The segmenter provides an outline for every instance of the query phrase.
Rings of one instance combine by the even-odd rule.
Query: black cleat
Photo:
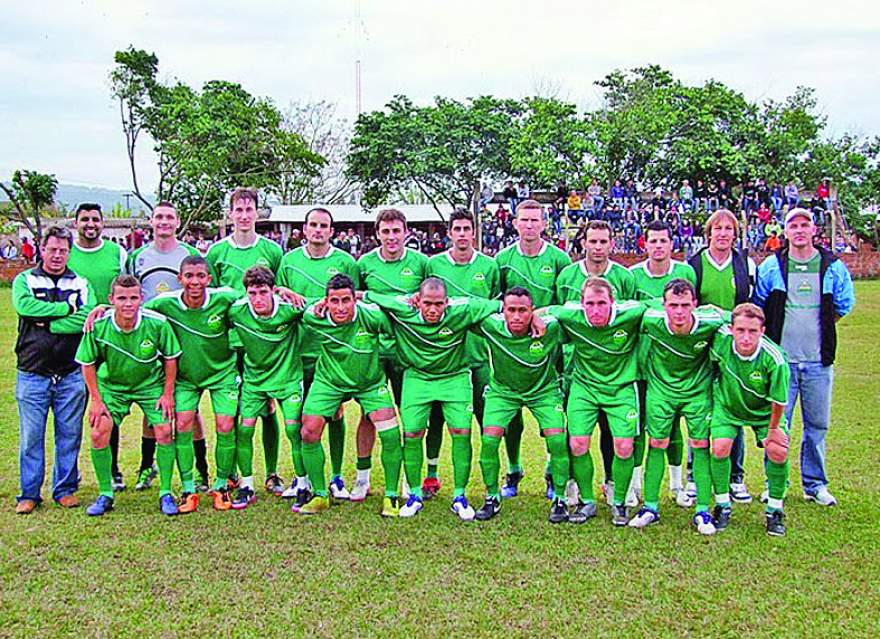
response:
[[[721,531],[727,528],[732,514],[732,508],[728,506],[724,507],[716,505],[713,510],[713,521],[716,531]]]
[[[112,474],[112,481],[111,485],[113,492],[121,492],[125,491],[126,487],[123,476],[121,472],[118,471]]]
[[[784,516],[783,511],[777,510],[766,514],[766,530],[768,535],[780,537],[785,536],[786,533],[786,529],[783,522]]]
[[[199,479],[195,486],[197,492],[203,493],[207,493],[210,488],[210,483],[209,478],[207,474],[199,474]]]
[[[627,525],[629,520],[626,505],[615,505],[611,507],[612,517],[612,524],[617,527],[622,527]]]
[[[569,520],[569,515],[567,506],[563,497],[556,497],[552,503],[549,518],[550,523],[556,524],[565,522]]]
[[[589,519],[596,516],[597,512],[597,507],[595,502],[585,503],[580,501],[572,513],[570,515],[568,519],[570,523],[579,524],[583,524]]]
[[[481,507],[476,511],[475,516],[476,520],[485,521],[491,519],[499,513],[501,509],[501,504],[499,499],[495,497],[487,497],[482,507]]]
[[[501,497],[507,499],[517,496],[518,492],[518,486],[524,475],[522,472],[515,472],[507,474],[505,483],[501,490]]]

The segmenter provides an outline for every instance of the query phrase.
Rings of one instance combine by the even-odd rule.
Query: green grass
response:
[[[787,503],[789,535],[781,540],[764,535],[761,505],[736,506],[733,525],[722,535],[703,539],[689,528],[689,515],[664,498],[662,524],[643,532],[613,529],[604,504],[597,519],[581,526],[547,524],[542,475],[544,452],[531,420],[525,445],[525,495],[504,504],[501,516],[486,524],[462,524],[449,512],[450,486],[414,520],[382,520],[377,495],[361,505],[342,504],[309,521],[291,514],[284,502],[261,494],[256,506],[243,512],[214,512],[206,502],[197,514],[168,520],[157,512],[157,492],[120,494],[115,513],[96,521],[48,503],[29,517],[12,514],[17,486],[17,416],[13,393],[15,320],[8,293],[0,291],[0,345],[6,354],[0,382],[8,389],[0,403],[0,636],[159,636],[442,635],[542,636],[591,634],[614,635],[822,635],[875,636],[880,623],[880,569],[878,499],[880,452],[878,385],[880,358],[876,329],[880,315],[880,282],[858,283],[858,307],[842,324],[828,456],[832,487],[841,505],[824,510],[801,500],[797,459],[792,464],[793,485]],[[139,457],[139,414],[124,423],[122,465],[131,484]],[[83,481],[80,496],[88,502],[97,492],[86,444],[80,462]],[[753,447],[747,454],[747,481],[754,494],[762,486],[761,456]],[[469,496],[478,503],[483,494],[476,457]],[[289,445],[282,442],[282,475],[290,477]],[[442,478],[451,479],[448,439],[444,444]],[[347,476],[353,476],[353,432],[348,433]]]

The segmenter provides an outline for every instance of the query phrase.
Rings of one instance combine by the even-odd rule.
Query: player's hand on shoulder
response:
[[[110,308],[108,305],[98,305],[87,316],[83,326],[83,332],[88,333],[92,332],[95,322],[102,317],[106,311]]]
[[[533,338],[538,339],[542,338],[546,333],[546,324],[542,318],[538,314],[533,314],[531,322],[530,334]]]
[[[312,307],[312,311],[314,315],[319,318],[324,318],[326,315],[327,308],[325,299],[321,299],[315,303]]]
[[[297,293],[288,288],[280,286],[275,287],[275,291],[284,302],[291,304],[300,309],[304,307],[306,302],[305,298]]]

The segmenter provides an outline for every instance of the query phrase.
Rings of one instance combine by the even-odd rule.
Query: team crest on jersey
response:
[[[549,265],[544,265],[540,270],[540,272],[544,275],[553,275],[554,271],[552,267]]]
[[[696,342],[693,346],[693,350],[696,352],[702,352],[708,346],[708,342],[704,340],[703,340]]]
[[[618,329],[613,335],[613,340],[616,345],[620,345],[623,344],[628,336],[628,332],[622,329]]]
[[[385,396],[389,394],[389,391],[387,386],[380,386],[378,389],[377,393],[380,397]]]
[[[143,357],[147,357],[152,356],[155,352],[156,347],[154,342],[150,338],[146,338],[139,344],[140,353]]]
[[[485,281],[485,274],[481,272],[478,272],[473,275],[472,279],[475,281],[481,282]]]
[[[531,343],[529,349],[530,353],[534,355],[538,355],[544,352],[544,346],[542,342],[536,340]]]
[[[414,276],[414,272],[408,267],[403,267],[400,272],[401,276],[406,277],[412,277]]]
[[[564,408],[562,404],[556,404],[555,409],[556,412],[564,413]]]
[[[760,371],[753,371],[749,376],[749,380],[754,383],[760,383],[763,381],[763,377]]]
[[[637,420],[638,416],[638,411],[633,410],[629,410],[626,416],[627,421],[633,421]]]
[[[332,277],[333,276],[339,273],[339,269],[334,266],[331,266],[326,269],[326,274]]]
[[[267,268],[271,267],[269,261],[265,258],[261,256],[256,259],[255,264],[256,265],[262,266]]]
[[[217,314],[212,314],[207,320],[207,326],[210,328],[215,330],[221,328],[223,323],[223,320],[221,316]]]
[[[299,392],[292,394],[288,399],[288,401],[295,403],[301,402],[301,396]]]
[[[448,337],[452,335],[453,331],[447,327],[443,327],[445,328],[440,329],[439,334],[440,336],[444,337]]]
[[[164,293],[170,291],[170,287],[167,282],[164,281],[160,281],[156,286],[156,290],[160,293]]]
[[[362,343],[368,341],[370,337],[370,333],[367,331],[360,328],[357,332],[355,337],[357,341]]]

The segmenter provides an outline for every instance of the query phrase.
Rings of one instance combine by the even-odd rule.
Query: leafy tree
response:
[[[40,245],[43,237],[42,216],[46,209],[52,206],[57,190],[58,182],[54,175],[27,170],[15,170],[10,186],[0,182],[0,187],[6,194],[10,203],[8,211],[10,218],[24,225],[30,232],[34,238],[36,245]]]

